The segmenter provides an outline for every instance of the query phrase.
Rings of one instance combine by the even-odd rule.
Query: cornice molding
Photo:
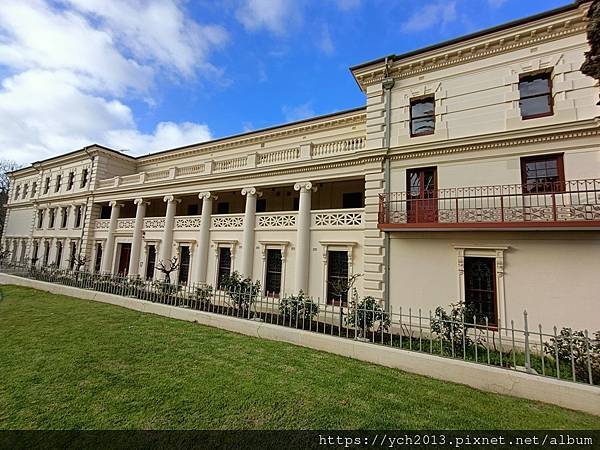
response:
[[[410,152],[400,153],[391,153],[390,160],[397,160],[421,158],[459,153],[478,151],[510,147],[556,141],[570,139],[596,136],[600,136],[600,129],[595,128],[593,129],[586,129],[557,133],[546,134],[535,136],[498,140],[464,145],[452,146],[436,149],[419,150]]]
[[[587,25],[585,16],[586,8],[580,8],[573,13],[569,13],[559,21],[548,24],[541,24],[536,27],[530,26],[525,30],[515,29],[501,36],[489,37],[483,42],[473,42],[466,41],[458,48],[454,46],[427,54],[420,55],[409,62],[395,62],[387,69],[383,63],[376,67],[372,67],[362,73],[355,73],[356,79],[363,90],[367,86],[383,82],[384,78],[402,79],[464,63],[493,56],[523,48],[562,38],[579,33],[585,34]]]
[[[142,164],[157,163],[175,159],[190,157],[212,152],[226,150],[259,143],[263,143],[275,139],[299,135],[311,132],[342,127],[355,124],[361,124],[366,123],[366,111],[323,121],[318,121],[314,123],[308,123],[301,126],[269,132],[255,136],[238,139],[233,138],[229,141],[220,142],[215,144],[199,144],[188,149],[176,150],[167,153],[154,156],[150,155],[140,157],[138,164]]]

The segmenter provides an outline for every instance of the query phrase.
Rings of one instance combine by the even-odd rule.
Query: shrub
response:
[[[360,329],[360,336],[364,338],[366,331],[372,329],[373,325],[378,321],[378,326],[377,331],[387,331],[390,325],[390,317],[385,313],[377,300],[370,296],[364,297],[360,302],[358,299],[356,292],[355,292],[352,299],[348,313],[345,319],[347,325]]]
[[[467,324],[474,319],[473,309],[469,307],[463,302],[449,304],[451,308],[448,314],[443,307],[439,306],[435,309],[435,314],[431,322],[431,331],[439,337],[444,342],[451,345],[453,344],[454,351],[462,351],[463,339],[466,347],[470,347],[473,343],[471,336],[466,332]]]
[[[196,288],[193,297],[194,300],[203,303],[208,304],[211,302],[213,295],[213,290],[212,286],[208,285],[203,285]]]
[[[284,298],[280,301],[279,308],[280,314],[284,317],[284,321],[293,324],[303,324],[311,321],[319,312],[319,306],[301,290],[297,296],[291,295]]]
[[[260,292],[260,281],[253,282],[250,278],[244,278],[236,271],[233,272],[222,279],[221,285],[222,289],[226,290],[235,307],[246,309],[255,301]]]
[[[600,384],[600,330],[595,332],[594,336],[586,339],[584,331],[574,331],[570,328],[566,327],[561,329],[560,333],[556,338],[552,337],[549,342],[544,342],[544,349],[545,353],[554,358],[558,357],[559,361],[563,361],[571,366],[571,354],[573,357],[573,362],[575,369],[576,378],[583,381],[589,382],[589,369],[591,369],[594,384]]]

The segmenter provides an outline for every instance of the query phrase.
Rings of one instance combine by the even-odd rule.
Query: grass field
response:
[[[468,388],[283,343],[261,340],[181,321],[145,314],[116,307],[13,286],[3,286],[0,306],[0,429],[473,429],[600,429],[600,418],[547,405],[478,391]]]

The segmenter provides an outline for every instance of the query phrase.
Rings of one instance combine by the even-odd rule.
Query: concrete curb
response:
[[[483,365],[421,353],[413,352],[362,342],[254,321],[164,305],[131,298],[39,281],[0,273],[0,284],[9,284],[33,288],[53,293],[106,303],[138,311],[201,324],[264,339],[280,341],[331,353],[430,377],[465,385],[484,391],[513,396],[547,403],[600,416],[600,388]]]

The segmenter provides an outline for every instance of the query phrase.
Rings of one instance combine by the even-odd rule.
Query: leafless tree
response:
[[[69,259],[69,262],[74,271],[80,271],[82,267],[84,267],[88,262],[87,256],[83,256],[79,254]]]
[[[156,266],[156,270],[164,274],[164,283],[171,283],[170,277],[172,272],[176,271],[179,267],[179,261],[176,255],[169,260],[165,263],[162,259]]]
[[[9,173],[21,167],[19,164],[14,161],[8,160],[0,160],[0,237],[4,230],[5,221],[6,217],[6,205],[8,201],[8,198],[10,186],[10,180]]]
[[[587,16],[588,17],[587,36],[590,47],[590,50],[585,55],[585,60],[580,70],[585,74],[594,78],[600,81],[600,0],[594,0],[590,6]]]

